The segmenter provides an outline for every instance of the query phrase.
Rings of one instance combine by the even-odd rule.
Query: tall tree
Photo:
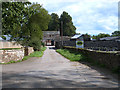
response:
[[[51,15],[51,19],[48,26],[48,30],[51,31],[55,31],[59,30],[60,26],[59,28],[59,17],[56,13],[52,13]]]
[[[34,13],[29,19],[28,23],[23,26],[21,37],[25,39],[22,40],[22,44],[23,44],[34,47],[35,50],[40,50],[41,45],[42,33],[43,30],[47,30],[48,28],[49,21],[50,19],[50,15],[49,15],[47,10],[46,10],[39,4],[34,4],[29,8],[34,11]]]
[[[27,6],[32,3],[28,2],[2,2],[2,27],[3,31],[2,29],[3,32],[1,33],[5,34],[9,34],[13,36],[15,36],[19,33],[21,29],[21,25],[22,25],[28,21],[28,18],[25,17],[29,17],[28,11],[28,7]]]
[[[3,34],[6,34],[11,35],[11,40],[14,40],[21,44],[21,45],[26,46],[33,46],[36,50],[40,50],[41,41],[42,37],[42,30],[47,30],[48,28],[48,24],[50,19],[50,15],[49,15],[47,10],[46,10],[39,4],[32,4],[32,6],[30,2],[3,2],[2,11],[3,11],[2,16],[2,22],[4,31]],[[27,5],[30,4],[29,6]]]
[[[114,31],[112,34],[112,36],[120,36],[120,31]]]
[[[63,12],[60,17],[60,22],[63,22],[63,27],[62,25],[63,31],[63,36],[71,36],[75,34],[76,32],[75,33],[76,27],[73,25],[72,18],[67,12],[63,11]]]

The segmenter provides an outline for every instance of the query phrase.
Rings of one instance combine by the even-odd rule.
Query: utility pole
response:
[[[61,43],[63,47],[63,21],[61,21]]]

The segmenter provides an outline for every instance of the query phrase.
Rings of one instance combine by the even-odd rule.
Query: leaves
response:
[[[72,18],[68,13],[64,11],[61,15],[60,18],[60,23],[62,20],[63,24],[63,36],[73,36],[75,33],[76,27],[73,25]]]
[[[24,46],[32,46],[38,50],[40,49],[42,36],[42,30],[47,30],[48,28],[48,24],[50,19],[50,15],[49,15],[47,10],[46,10],[39,4],[32,4],[29,2],[3,2],[2,9],[2,23],[4,31],[3,34],[11,35],[11,40],[13,40],[19,43]]]
[[[51,31],[56,31],[60,28],[59,25],[60,27],[59,22],[59,17],[56,13],[52,13],[51,15],[51,19],[48,26],[48,30]]]
[[[114,31],[112,34],[112,36],[120,36],[120,30],[118,31]]]

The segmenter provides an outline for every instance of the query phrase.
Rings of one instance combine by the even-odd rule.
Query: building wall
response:
[[[0,49],[3,48],[19,48],[23,47],[19,44],[15,44],[15,41],[10,41],[12,42],[8,41],[0,41]]]

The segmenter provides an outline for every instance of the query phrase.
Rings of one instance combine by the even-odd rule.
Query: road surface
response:
[[[53,48],[53,47],[48,46],[45,52],[44,53],[43,57],[40,58],[34,57],[22,62],[14,63],[12,64],[2,65],[2,84],[3,88],[118,88],[118,80],[112,76],[108,73],[104,73],[107,71],[102,71],[97,69],[78,62],[72,62],[62,56],[56,52]]]

